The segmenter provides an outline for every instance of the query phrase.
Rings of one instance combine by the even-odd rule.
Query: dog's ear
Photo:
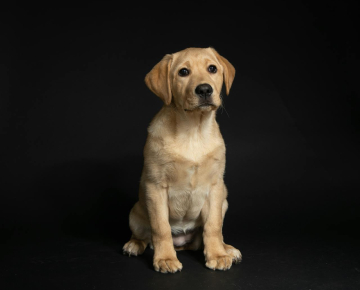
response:
[[[163,57],[163,58],[160,62],[155,65],[149,73],[145,76],[145,82],[149,89],[155,94],[162,99],[165,104],[170,105],[172,96],[170,82],[170,69],[172,61],[172,55],[168,54]]]
[[[214,53],[216,57],[220,63],[223,67],[224,75],[224,81],[226,90],[226,94],[229,95],[230,89],[232,85],[235,75],[235,69],[233,65],[225,58],[218,53],[214,48],[210,47],[210,48]]]

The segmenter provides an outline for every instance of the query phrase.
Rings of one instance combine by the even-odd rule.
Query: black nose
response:
[[[206,98],[210,96],[213,92],[213,91],[212,87],[208,84],[201,84],[196,87],[195,92],[198,96],[202,98]]]

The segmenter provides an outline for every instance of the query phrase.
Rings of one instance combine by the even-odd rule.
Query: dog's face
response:
[[[221,99],[220,95],[223,83],[225,82],[226,92],[228,94],[235,75],[235,69],[226,59],[221,56],[212,48],[189,48],[170,55],[166,55],[146,76],[145,81],[148,87],[163,100],[166,105],[173,103],[177,107],[189,112],[197,110],[207,111],[216,110],[221,104]]]
[[[210,110],[218,108],[221,104],[220,94],[223,82],[223,68],[211,49],[188,49],[174,54],[170,71],[170,84],[175,105],[187,111],[191,111],[196,109],[209,111]]]

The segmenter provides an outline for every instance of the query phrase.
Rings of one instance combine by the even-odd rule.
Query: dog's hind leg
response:
[[[132,234],[131,239],[123,247],[123,253],[130,256],[132,255],[135,256],[142,254],[151,240],[151,232],[150,225],[148,220],[147,215],[141,206],[139,202],[137,202],[132,209],[130,213],[129,219],[129,223]]]

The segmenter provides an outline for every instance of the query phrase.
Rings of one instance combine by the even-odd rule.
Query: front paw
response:
[[[206,267],[207,267],[214,270],[226,270],[230,269],[232,265],[233,258],[231,255],[224,253],[226,254],[219,254],[211,255],[207,255],[206,260]]]
[[[227,244],[224,244],[224,247],[226,251],[232,258],[233,263],[237,264],[241,262],[242,258],[242,255],[240,251],[232,246]]]
[[[175,257],[171,258],[160,258],[154,259],[153,265],[155,270],[158,272],[165,273],[174,273],[178,271],[181,271],[183,266],[182,265],[179,260]]]

